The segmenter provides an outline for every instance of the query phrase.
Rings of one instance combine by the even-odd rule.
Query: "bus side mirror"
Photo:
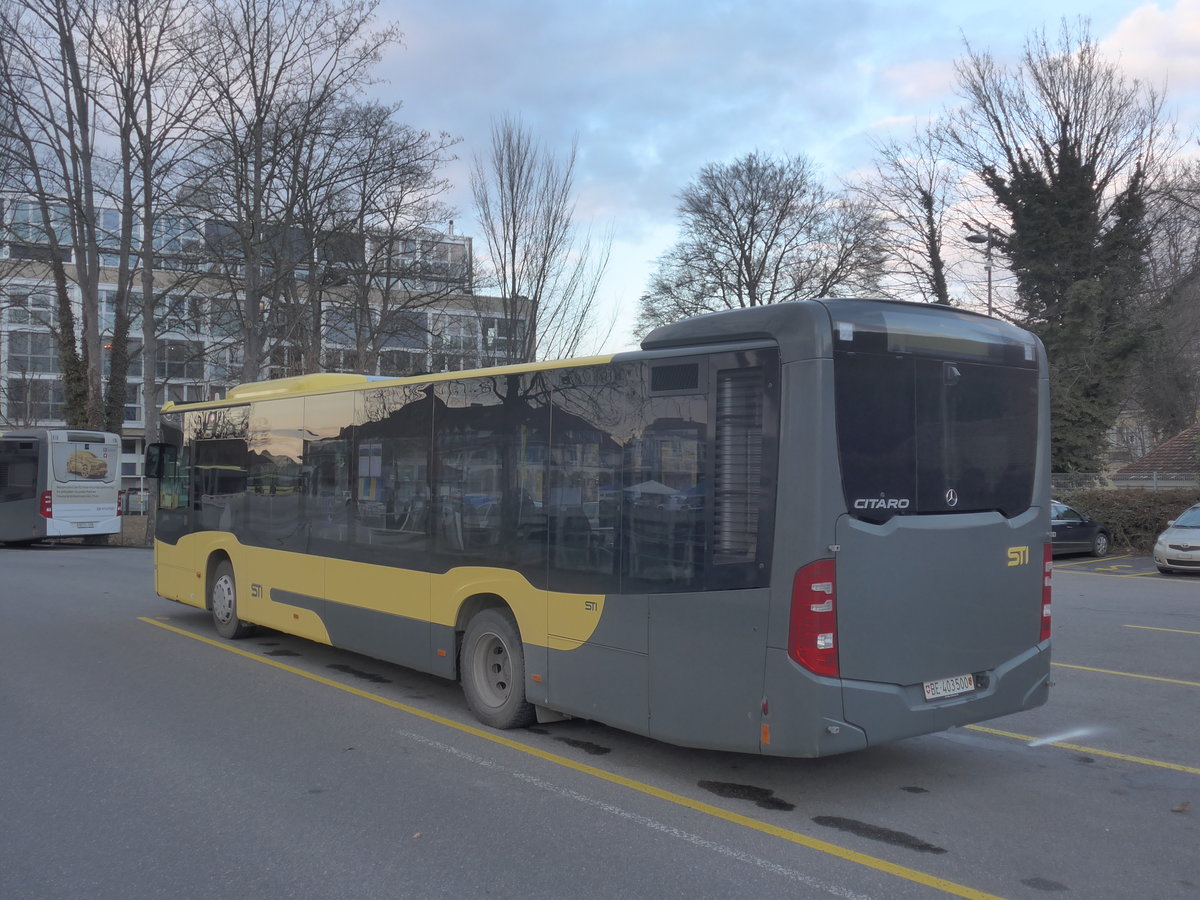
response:
[[[161,479],[165,477],[168,469],[173,467],[177,460],[178,450],[174,445],[159,443],[154,443],[147,446],[146,451],[144,469],[144,475],[150,478]]]

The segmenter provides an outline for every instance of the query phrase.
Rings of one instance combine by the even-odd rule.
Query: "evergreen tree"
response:
[[[971,52],[958,65],[960,87],[967,102],[945,131],[961,165],[978,173],[1008,225],[997,241],[1017,277],[1016,321],[1039,335],[1046,347],[1051,369],[1052,460],[1054,471],[1102,471],[1105,463],[1109,431],[1118,416],[1143,329],[1137,300],[1145,287],[1149,229],[1146,208],[1148,185],[1165,145],[1161,97],[1138,82],[1125,79],[1117,66],[1102,59],[1083,22],[1076,31],[1064,22],[1059,42],[1052,47],[1041,33],[1029,42],[1020,66],[1007,70],[987,55]]]

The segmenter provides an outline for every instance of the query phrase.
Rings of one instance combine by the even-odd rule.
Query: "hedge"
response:
[[[1110,528],[1114,547],[1138,553],[1150,553],[1157,535],[1167,527],[1167,522],[1176,518],[1187,508],[1200,501],[1200,489],[1194,488],[1154,491],[1138,489],[1087,488],[1061,492],[1055,498],[1090,516]]]

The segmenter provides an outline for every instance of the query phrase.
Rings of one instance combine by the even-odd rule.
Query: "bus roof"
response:
[[[869,328],[880,327],[872,321],[892,309],[900,331],[907,335],[909,350],[931,340],[958,346],[1014,345],[1023,347],[1036,339],[1009,323],[964,309],[887,299],[821,298],[709,313],[655,328],[641,342],[641,351],[666,351],[763,341],[778,344],[782,361],[831,356],[833,344],[831,325],[838,321]],[[585,365],[600,365],[633,357],[628,352],[608,355],[447,372],[393,377],[343,373],[317,373],[243,384],[230,389],[224,399],[181,403],[169,401],[162,408],[162,412],[224,408],[263,400],[357,391],[367,388],[436,383],[463,378],[533,372]]]
[[[120,437],[114,433],[82,429],[60,428],[22,428],[10,430],[0,431],[0,438],[7,439],[42,439],[53,441],[107,443],[116,443]]]
[[[544,371],[579,365],[598,365],[610,362],[614,357],[609,355],[467,370],[393,377],[346,373],[316,373],[242,384],[231,388],[224,399],[181,403],[169,401],[161,408],[164,413],[185,410],[196,410],[240,405],[261,400],[308,396],[414,384],[426,384],[468,377]]]
[[[770,339],[778,344],[783,362],[832,356],[835,328],[838,333],[874,332],[888,335],[892,342],[909,350],[953,350],[967,355],[1003,353],[1011,346],[1023,357],[1027,347],[1031,352],[1038,339],[1014,325],[970,310],[932,304],[874,298],[820,298],[720,311],[661,326],[649,332],[640,345],[645,351]]]

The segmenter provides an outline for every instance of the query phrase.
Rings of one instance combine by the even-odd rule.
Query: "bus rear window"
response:
[[[846,504],[853,517],[880,523],[895,515],[972,512],[994,510],[1010,518],[1030,507],[1036,458],[1038,372],[1034,369],[923,356],[839,351],[835,353],[838,439]]]

